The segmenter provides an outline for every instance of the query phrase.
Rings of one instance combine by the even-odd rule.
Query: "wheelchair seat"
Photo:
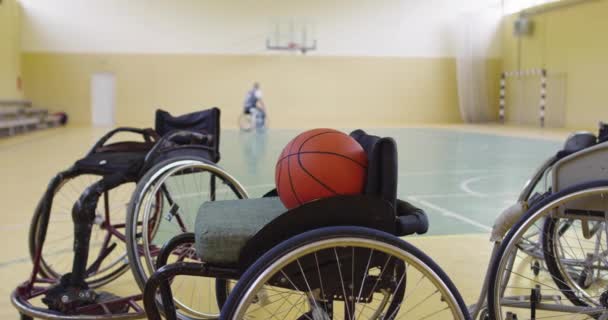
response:
[[[195,234],[197,235],[196,248],[198,254],[205,261],[221,265],[232,265],[238,261],[241,250],[250,239],[266,225],[283,214],[286,210],[278,197],[239,200],[215,201],[206,202],[201,206],[195,227]]]
[[[126,177],[131,178],[128,180],[134,180],[138,177],[144,162],[148,150],[143,150],[145,151],[119,152],[106,151],[91,154],[75,162],[74,168],[83,173],[93,174],[105,176],[111,174],[120,173]]]
[[[422,234],[428,230],[428,221],[423,211],[407,203],[396,198],[397,182],[397,158],[396,145],[393,139],[376,137],[357,130],[351,134],[362,146],[368,155],[368,173],[363,195],[346,195],[317,200],[287,211],[278,197],[208,202],[203,204],[198,212],[195,225],[195,246],[198,256],[203,261],[219,265],[234,266],[244,269],[270,248],[295,235],[317,228],[331,226],[359,226],[371,228],[402,236],[415,233]]]

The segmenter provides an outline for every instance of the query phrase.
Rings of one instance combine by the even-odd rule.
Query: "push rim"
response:
[[[443,297],[442,301],[446,303],[451,311],[452,315],[455,319],[466,319],[456,300],[456,299],[445,283],[439,280],[440,278],[435,271],[411,253],[382,241],[352,237],[336,237],[329,239],[323,240],[306,244],[297,248],[274,261],[262,272],[258,275],[241,298],[235,310],[234,319],[245,319],[248,308],[256,300],[257,293],[261,291],[268,281],[286,266],[309,254],[322,250],[339,247],[341,248],[348,247],[369,249],[389,255],[389,257],[395,257],[405,262],[408,268],[414,267],[419,272],[426,278],[430,280],[439,293]],[[370,319],[378,319],[381,314],[381,308],[378,312],[374,312]],[[400,312],[398,307],[395,311]]]
[[[176,175],[178,176],[188,170],[198,173],[204,173],[206,178],[215,177],[218,186],[226,186],[228,192],[232,195],[232,199],[247,198],[247,194],[242,186],[233,177],[217,166],[209,164],[203,161],[193,160],[182,160],[171,164],[158,171],[146,184],[138,196],[139,201],[136,205],[134,213],[140,215],[143,210],[143,215],[141,221],[150,221],[153,205],[153,195],[163,192],[162,188],[167,180]],[[156,254],[151,251],[153,245],[151,241],[160,227],[156,226],[151,230],[148,223],[142,223],[141,234],[150,236],[142,236],[133,243],[137,246],[141,246],[142,254],[138,255],[139,259],[143,258],[143,264],[138,260],[141,275],[145,280],[156,270],[155,263],[155,258]],[[219,313],[197,310],[178,297],[174,297],[175,304],[178,306],[182,318],[206,319],[218,316]],[[136,234],[137,225],[132,225],[132,234]],[[215,290],[215,286],[209,283],[209,287]],[[189,230],[182,230],[183,233]],[[214,280],[209,277],[209,281]],[[141,219],[135,219],[137,222]],[[159,221],[164,218],[162,216]]]
[[[585,188],[567,193],[543,205],[526,218],[526,219],[518,228],[513,230],[513,234],[509,237],[507,242],[503,244],[504,250],[499,253],[500,258],[494,268],[495,279],[491,285],[494,289],[489,291],[491,298],[494,315],[497,320],[504,320],[504,315],[502,309],[501,301],[503,298],[506,285],[495,285],[504,283],[505,277],[510,277],[512,273],[506,271],[513,268],[508,266],[510,257],[516,255],[518,249],[517,245],[525,235],[527,230],[534,226],[539,220],[559,206],[571,201],[585,197],[608,193],[608,186],[602,185]],[[583,315],[587,313],[598,315],[600,312],[597,308],[589,307],[587,311],[581,310],[577,313]],[[587,294],[583,292],[577,292],[577,294]],[[587,319],[593,319],[592,315]],[[575,287],[574,284],[571,288]]]

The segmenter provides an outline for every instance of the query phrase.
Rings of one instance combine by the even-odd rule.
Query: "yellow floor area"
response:
[[[84,155],[92,145],[107,129],[93,128],[67,127],[46,130],[13,137],[0,139],[0,174],[2,182],[0,186],[0,203],[2,203],[2,222],[0,226],[3,242],[0,252],[0,296],[0,319],[16,319],[17,315],[9,300],[10,292],[27,277],[31,267],[27,246],[28,229],[31,217],[38,200],[52,177],[60,170],[65,168]],[[430,236],[410,237],[406,239],[430,255],[448,274],[453,280],[468,304],[475,302],[485,273],[491,249],[488,234],[470,234],[466,235]],[[430,127],[522,137],[534,137],[561,141],[569,132],[564,130],[546,130],[488,125],[447,125]],[[138,289],[128,273],[112,284],[111,288],[121,293],[136,292]]]

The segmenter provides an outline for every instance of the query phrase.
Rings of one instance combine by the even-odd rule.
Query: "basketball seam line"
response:
[[[299,152],[291,154],[289,154],[285,156],[278,160],[280,161],[293,156],[298,156],[298,159],[300,154],[319,154],[332,155],[340,157],[349,160],[365,169],[367,168],[367,166],[355,160],[344,155],[332,152],[324,151],[302,151],[304,152]]]
[[[302,205],[302,201],[299,199],[297,194],[295,190],[295,185],[294,187],[293,182],[291,174],[291,170],[290,159],[288,158],[287,160],[288,164],[288,168],[287,168],[289,179],[290,184],[293,196],[295,198],[299,205]],[[292,145],[290,146],[289,151],[290,153],[293,146],[295,141],[292,141]]]
[[[295,137],[286,147],[286,150],[288,146],[288,154],[285,156],[281,157],[277,160],[277,163],[290,156],[296,154],[292,154],[291,151],[295,141],[298,137]],[[313,138],[324,134],[333,133],[340,133],[342,132],[328,131],[324,131],[307,138],[302,143],[302,145],[309,141],[309,140]],[[301,152],[301,145],[299,151],[298,149],[298,153]],[[280,157],[282,155],[283,154],[281,153]],[[328,129],[326,130],[330,130],[332,129]]]
[[[298,163],[302,170],[307,174],[314,180],[327,190],[331,192],[335,195],[339,195],[339,193],[334,190],[321,181],[316,177],[313,175],[303,166],[302,161],[300,155],[302,151],[301,151],[305,144],[311,140],[312,138],[325,134],[334,133],[336,132],[324,132],[310,137],[303,141],[298,150],[297,157]],[[289,157],[290,155],[286,156]],[[343,157],[346,158],[348,157]]]
[[[278,167],[278,173],[277,178],[275,182],[277,193],[277,194],[280,198],[279,185],[280,187],[281,175],[282,162],[280,161],[277,163]]]
[[[277,164],[279,168],[279,172],[277,181],[275,181],[277,193],[280,199],[280,194],[279,189],[282,173],[282,162],[280,159],[277,163]],[[287,149],[287,147],[291,148],[291,141],[286,147]]]

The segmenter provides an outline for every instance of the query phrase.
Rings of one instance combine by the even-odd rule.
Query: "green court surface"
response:
[[[549,140],[502,136],[440,129],[420,128],[398,128],[392,129],[366,129],[369,134],[394,137],[398,145],[399,159],[399,197],[425,209],[430,219],[429,235],[459,234],[489,232],[495,218],[505,208],[513,203],[527,180],[541,163],[560,148],[561,142]],[[283,147],[301,131],[294,130],[275,130],[262,133],[227,130],[222,133],[221,149],[222,155],[221,166],[244,184],[252,197],[259,196],[274,187],[274,170],[276,161]]]
[[[466,132],[456,129],[412,128],[393,129],[367,129],[370,134],[393,137],[399,146],[399,197],[425,209],[430,220],[430,229],[427,235],[441,235],[437,237],[407,237],[410,241],[432,256],[450,274],[467,300],[472,302],[478,293],[481,277],[470,278],[471,269],[481,274],[489,256],[489,243],[484,241],[496,216],[514,201],[525,182],[544,159],[556,152],[562,143],[558,141]],[[7,280],[7,285],[0,292],[6,298],[17,284],[26,278],[31,266],[27,245],[29,224],[36,205],[51,178],[58,172],[67,168],[84,155],[93,143],[106,132],[108,128],[81,128],[69,127],[36,133],[29,137],[19,137],[2,144],[0,163],[0,174],[6,178],[2,190],[6,222],[0,228],[5,238],[14,240],[0,256],[0,277]],[[275,163],[284,146],[302,130],[270,130],[264,133],[248,133],[225,129],[220,137],[222,158],[219,164],[245,186],[251,197],[258,197],[274,187]],[[138,292],[134,280],[129,277],[112,284],[112,292],[122,295]],[[60,238],[71,232],[71,205],[66,205],[64,224],[59,225],[65,232],[54,232],[51,236]],[[201,197],[191,193],[194,200],[187,224],[193,225],[198,206],[207,199],[208,193]],[[0,301],[0,319],[13,317],[15,312],[8,300]],[[69,240],[55,258],[70,266],[71,256]],[[167,240],[176,231],[168,226],[172,223],[164,219],[158,241]],[[472,252],[453,255],[446,252],[451,245],[471,248]],[[133,189],[132,185],[119,192],[125,208]],[[474,261],[475,267],[461,268],[464,262]],[[15,171],[16,167],[28,169]]]

